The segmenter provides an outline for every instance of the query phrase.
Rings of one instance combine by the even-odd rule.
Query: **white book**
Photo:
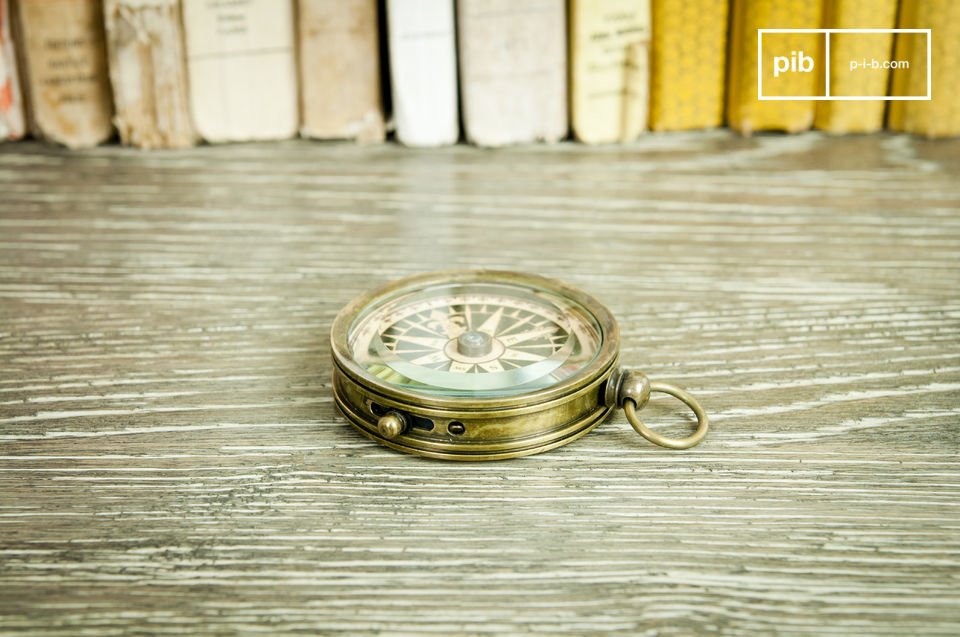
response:
[[[292,0],[183,0],[182,4],[193,120],[199,134],[209,142],[222,142],[289,138],[296,135],[299,121],[293,11]]]
[[[122,143],[143,148],[179,148],[194,145],[196,138],[189,107],[189,94],[179,0],[104,0],[104,8],[109,68],[115,107],[115,122]]]
[[[298,0],[298,25],[300,61],[300,87],[302,110],[301,132],[304,136],[323,139],[351,139],[360,142],[382,142],[385,136],[381,81],[377,0]]]
[[[23,66],[22,87],[26,100],[28,124],[34,136],[73,148],[91,147],[106,141],[113,133],[113,107],[107,68],[102,5],[100,0],[17,0],[14,4],[17,10],[17,53]]]
[[[571,67],[571,118],[573,132],[578,140],[587,143],[605,143],[635,140],[646,127],[648,104],[648,53],[651,30],[650,0],[570,0]]]
[[[25,134],[26,127],[23,100],[18,76],[18,72],[11,31],[11,25],[12,17],[8,0],[0,0],[0,141],[19,139]]]
[[[459,0],[458,9],[461,91],[464,126],[468,141],[483,146],[497,146],[538,141],[556,142],[566,135],[568,129],[566,0],[490,0],[479,2],[475,0]]]
[[[459,136],[456,46],[454,12],[454,0],[387,0],[388,35],[390,62],[393,112],[398,140],[407,146],[436,146],[456,143]]]

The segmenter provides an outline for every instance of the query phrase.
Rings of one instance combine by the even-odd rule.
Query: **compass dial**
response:
[[[550,386],[576,373],[597,355],[602,338],[598,323],[585,309],[571,300],[538,288],[498,283],[467,283],[463,284],[442,284],[405,292],[367,308],[355,321],[350,331],[349,344],[356,361],[370,373],[384,381],[428,394],[457,395],[512,395]]]

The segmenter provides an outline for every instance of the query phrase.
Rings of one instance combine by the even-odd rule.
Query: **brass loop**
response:
[[[682,388],[665,383],[651,382],[649,386],[651,392],[666,393],[678,399],[689,407],[697,417],[698,425],[696,431],[690,436],[683,438],[671,438],[663,436],[650,429],[638,418],[637,411],[643,406],[639,407],[632,397],[625,397],[622,404],[626,416],[632,427],[642,436],[654,444],[671,449],[688,449],[700,443],[707,434],[709,425],[707,416],[699,402],[690,394]]]

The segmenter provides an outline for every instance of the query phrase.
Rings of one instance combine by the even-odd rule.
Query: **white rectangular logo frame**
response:
[[[932,99],[931,73],[932,65],[932,29],[908,29],[904,28],[884,29],[798,29],[762,28],[758,31],[758,101],[805,101],[850,100],[867,101],[928,101]],[[833,33],[926,33],[927,53],[926,83],[927,91],[925,96],[830,96],[830,35]],[[792,34],[797,33],[825,33],[825,95],[819,96],[764,96],[762,91],[763,63],[762,43],[764,33]]]

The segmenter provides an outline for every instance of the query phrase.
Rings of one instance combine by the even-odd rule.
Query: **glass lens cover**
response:
[[[354,359],[370,374],[387,383],[427,395],[491,397],[511,396],[550,387],[572,376],[589,364],[598,355],[603,336],[596,318],[576,301],[541,288],[510,283],[451,283],[404,290],[378,299],[362,310],[350,327],[348,341]]]

